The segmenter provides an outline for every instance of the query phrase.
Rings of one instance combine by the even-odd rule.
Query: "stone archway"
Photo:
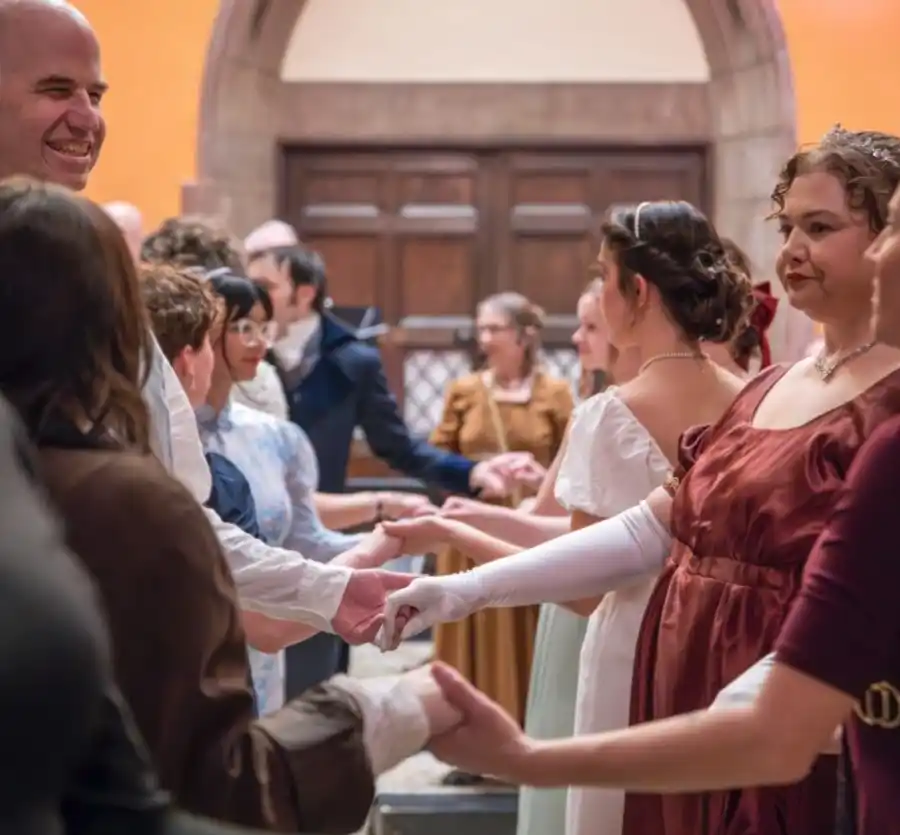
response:
[[[684,0],[693,15],[710,64],[710,84],[582,85],[420,84],[287,84],[280,79],[280,63],[306,0],[223,0],[209,48],[201,100],[198,157],[198,182],[184,188],[185,210],[226,211],[239,232],[274,214],[280,141],[412,140],[433,138],[475,140],[502,137],[548,136],[548,129],[561,138],[628,144],[637,136],[649,143],[705,142],[713,147],[714,214],[719,230],[741,242],[757,266],[770,268],[777,244],[773,231],[760,222],[769,208],[769,193],[779,168],[796,144],[794,96],[786,44],[774,0]],[[771,338],[780,355],[796,352],[786,316],[779,316]],[[360,106],[367,108],[364,127],[359,118]],[[796,333],[796,339],[804,344],[809,334]],[[482,122],[471,114],[486,113]]]

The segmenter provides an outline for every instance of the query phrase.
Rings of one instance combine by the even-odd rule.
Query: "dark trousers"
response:
[[[330,678],[341,670],[341,646],[344,642],[336,636],[328,633],[318,633],[305,641],[286,649],[286,677],[285,690],[287,699],[296,698],[309,688]]]

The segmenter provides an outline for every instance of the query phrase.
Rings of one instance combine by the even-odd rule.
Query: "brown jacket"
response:
[[[216,537],[201,507],[153,458],[69,441],[40,449],[42,475],[65,526],[67,543],[95,578],[108,614],[117,680],[147,742],[164,787],[172,792],[179,807],[224,821],[281,832],[352,832],[363,824],[374,796],[373,776],[363,742],[360,710],[347,696],[323,686],[264,719],[255,720],[245,643],[234,584]]]

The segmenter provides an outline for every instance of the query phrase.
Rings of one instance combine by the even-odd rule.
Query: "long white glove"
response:
[[[609,519],[559,537],[518,554],[491,562],[467,572],[439,577],[424,577],[415,580],[407,587],[388,596],[385,611],[385,620],[377,640],[383,650],[392,649],[403,639],[416,634],[435,624],[458,620],[484,608],[520,606],[546,602],[566,602],[609,592],[647,574],[658,573],[669,552],[672,539],[645,501]]]

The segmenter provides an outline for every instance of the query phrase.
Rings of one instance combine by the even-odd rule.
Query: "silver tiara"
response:
[[[894,165],[898,165],[898,160],[886,149],[877,145],[870,136],[856,132],[846,130],[838,123],[823,135],[818,145],[823,148],[850,148],[877,161]]]

